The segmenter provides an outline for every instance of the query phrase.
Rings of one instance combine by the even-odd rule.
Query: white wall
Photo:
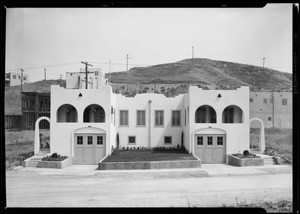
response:
[[[235,90],[203,90],[195,86],[191,86],[189,90],[190,98],[190,119],[189,123],[190,129],[189,134],[191,138],[191,142],[195,141],[194,140],[194,132],[197,130],[211,127],[212,128],[218,128],[223,130],[227,133],[226,136],[226,154],[230,154],[249,149],[249,87],[242,87]],[[203,105],[210,105],[216,111],[217,123],[195,123],[195,113],[198,107]],[[235,105],[241,108],[243,112],[243,123],[238,123],[228,124],[222,123],[222,115],[223,111],[226,107],[231,105]],[[220,93],[221,97],[217,98]]]
[[[21,85],[21,75],[20,73],[10,72],[10,86]],[[24,74],[24,71],[23,73],[23,83],[22,83],[23,85],[29,83],[29,76],[28,74]],[[16,79],[13,78],[14,74],[16,78]],[[27,79],[24,80],[24,78],[25,78]]]

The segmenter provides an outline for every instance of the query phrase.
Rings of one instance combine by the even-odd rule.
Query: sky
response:
[[[214,60],[221,60],[254,65],[263,66],[263,57],[265,67],[285,72],[292,73],[292,4],[268,4],[263,8],[8,8],[6,19],[6,47],[5,72],[19,72],[20,68],[24,69],[24,73],[28,74],[30,83],[44,79],[44,69],[46,69],[46,79],[52,79],[65,78],[65,72],[78,72],[80,68],[85,66],[80,62],[86,61],[97,68],[101,68],[104,73],[126,71],[127,56],[128,54],[128,69],[135,67],[142,67],[179,61],[184,59],[191,58],[194,50],[194,58],[208,58]]]

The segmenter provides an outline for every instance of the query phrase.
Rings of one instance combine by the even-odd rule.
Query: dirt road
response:
[[[112,173],[101,173],[86,175],[59,175],[43,174],[32,171],[9,171],[6,176],[7,194],[7,206],[10,207],[190,207],[236,206],[238,204],[248,203],[275,202],[281,200],[288,200],[292,201],[292,174],[266,174],[223,177],[203,177],[201,173],[193,172],[191,174],[182,172],[177,176],[171,173],[128,173],[124,172]]]

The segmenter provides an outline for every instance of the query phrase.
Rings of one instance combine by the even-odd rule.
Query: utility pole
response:
[[[60,81],[62,79],[62,75],[60,73]]]
[[[128,71],[128,59],[129,57],[127,53],[126,60],[127,58],[126,63],[126,71]]]
[[[192,59],[194,59],[194,47],[192,45]]]
[[[264,63],[266,58],[263,58],[263,70],[264,68]]]
[[[108,83],[109,83],[111,72],[111,59],[109,62],[109,70]]]
[[[272,105],[273,103],[272,108],[272,125],[274,129],[275,127],[275,103],[274,94],[273,93],[271,94],[273,102]]]
[[[92,66],[93,68],[93,65],[89,64],[87,63],[89,62],[82,62],[80,63],[85,64],[85,68],[86,80],[86,90],[88,87],[88,73],[92,73],[93,72],[88,72],[88,66]]]
[[[22,90],[23,78],[23,71],[25,70],[21,69],[20,68],[21,72],[21,92],[22,94]]]
[[[44,69],[44,80],[46,80],[46,69]]]

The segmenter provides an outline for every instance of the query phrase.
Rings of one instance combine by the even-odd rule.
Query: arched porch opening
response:
[[[249,125],[250,131],[249,129],[250,135],[250,137],[249,148],[252,153],[263,153],[265,149],[265,139],[264,124],[262,120],[258,118],[251,118],[249,121]]]
[[[50,118],[44,116],[39,118],[38,118],[35,124],[35,133],[34,150],[34,154],[43,153],[50,153],[50,147],[51,145],[50,140],[51,140],[49,137],[49,140],[42,140],[42,135],[40,133],[40,127],[39,129],[40,122],[45,120],[49,122],[50,125]]]

